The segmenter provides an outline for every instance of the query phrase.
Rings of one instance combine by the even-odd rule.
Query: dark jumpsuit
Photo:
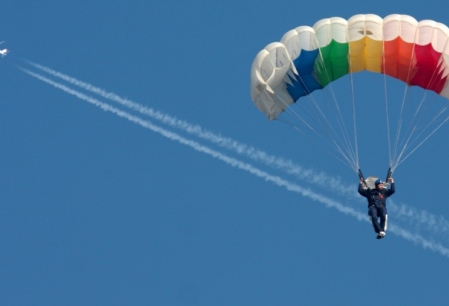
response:
[[[380,189],[382,190],[374,189],[363,189],[362,183],[360,183],[358,188],[358,192],[368,200],[368,214],[372,222],[375,232],[378,233],[386,230],[387,216],[386,199],[390,196],[395,192],[395,184],[391,182],[390,189]],[[378,219],[380,217],[380,225]]]

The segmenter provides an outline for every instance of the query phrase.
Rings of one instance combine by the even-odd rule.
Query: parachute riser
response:
[[[361,169],[358,169],[358,175],[360,179],[361,180],[363,181],[363,185],[367,188],[368,188],[368,186],[361,171]]]
[[[391,169],[391,167],[389,167],[386,178],[384,184],[385,187],[387,187],[391,184],[388,182],[389,178],[391,178],[393,173]]]
[[[386,183],[389,179],[390,178],[391,178],[393,173],[391,169],[391,167],[389,167],[385,181]]]

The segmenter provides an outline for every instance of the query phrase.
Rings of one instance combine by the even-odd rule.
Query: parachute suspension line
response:
[[[393,151],[393,160],[395,160],[397,156],[399,150],[400,140],[399,142],[402,133],[402,129],[404,121],[403,118],[405,103],[407,99],[408,88],[408,84],[406,82],[405,84],[404,91],[401,103],[401,106],[397,124],[395,137]]]
[[[431,84],[438,78],[437,70],[434,70],[431,77],[429,79],[425,90],[416,109],[412,119],[411,119],[406,135],[408,134],[411,129],[410,135],[404,145],[400,153],[397,157],[395,161],[395,168],[400,164],[419,148],[422,144],[442,126],[445,122],[449,120],[449,116],[444,119],[433,131],[413,148],[412,146],[435,121],[446,111],[449,106],[449,101],[446,102],[435,116],[422,127],[420,132],[412,141],[411,139],[412,137],[418,129],[420,124],[423,120],[424,115],[428,112],[432,105],[428,105],[425,109],[421,111],[423,105],[427,98],[429,90],[428,88],[431,88]],[[406,155],[402,158],[405,153],[406,149],[412,147],[411,151]],[[440,64],[443,59],[443,53],[441,53],[438,61]],[[447,47],[449,40],[446,38],[445,47]],[[413,53],[414,55],[414,48]],[[410,68],[409,71],[410,74]]]
[[[325,137],[310,125],[308,124],[306,120],[295,111],[291,108],[288,107],[288,103],[285,102],[280,96],[276,94],[276,96],[285,106],[285,110],[286,108],[287,112],[296,117],[310,130],[321,137],[325,141],[329,142],[328,138],[332,139],[332,141],[337,151],[347,160],[348,160],[345,153],[344,152],[338,144],[330,137],[327,138]],[[314,105],[319,109],[322,117],[326,119],[324,115],[321,111],[315,100],[311,99],[314,101]],[[288,122],[280,120],[281,121],[285,123],[289,123]],[[295,129],[299,131],[299,130],[295,125]],[[326,132],[327,136],[329,136],[329,132]],[[330,124],[328,124],[331,128],[332,128]],[[326,129],[324,126],[322,127]],[[347,162],[351,164],[349,161]]]
[[[393,160],[396,160],[398,155],[398,151],[400,150],[398,147],[400,143],[399,142],[400,137],[402,128],[404,107],[406,100],[408,92],[409,85],[411,77],[410,74],[412,66],[412,61],[415,56],[415,47],[416,43],[414,42],[413,44],[412,51],[408,68],[406,81],[405,88],[402,100],[401,105],[400,113],[398,119],[398,123],[396,133],[395,143],[394,147]],[[418,33],[415,33],[415,39],[417,34]]]
[[[425,101],[427,97],[428,90],[425,90],[411,119],[402,141],[400,141],[401,136],[400,136],[403,125],[403,111],[407,98],[411,79],[412,61],[415,56],[415,48],[412,48],[411,60],[409,66],[408,73],[406,81],[405,89],[398,124],[398,128],[396,136],[395,147],[394,159],[393,163],[395,168],[399,165],[402,158],[406,151],[423,133],[444,111],[445,107],[443,107],[439,114],[433,118],[419,134],[416,138],[412,140],[413,135],[415,134],[418,129],[420,122],[426,111],[420,112]],[[427,85],[428,89],[435,78],[435,71],[434,71]],[[406,158],[412,153],[410,153],[404,158]],[[412,150],[413,153],[416,149],[416,148]],[[423,143],[421,143],[417,145],[419,146]],[[428,137],[424,138],[427,139]]]
[[[387,130],[388,151],[389,157],[389,167],[391,168],[393,163],[392,156],[391,139],[390,124],[389,113],[388,108],[389,110],[388,101],[387,80],[385,65],[385,58],[383,55],[382,57],[383,74],[384,84],[384,90],[385,102]],[[385,54],[384,47],[384,41],[382,44],[382,54]]]
[[[320,57],[321,63],[319,61],[319,65],[323,66],[321,67],[325,72],[327,79],[327,84],[326,86],[329,86],[331,91],[333,92],[332,89],[331,79],[329,73],[325,64],[324,63],[324,59],[322,55],[321,48],[318,48]],[[323,113],[320,107],[315,102],[316,108],[320,110],[319,111],[322,116],[325,120],[328,126],[329,126],[333,133],[338,138],[340,142],[342,142],[338,136],[337,132],[335,130],[327,119],[327,118]],[[333,96],[334,102],[335,103],[336,103],[335,96]],[[325,87],[324,85],[323,88],[323,92],[325,92]],[[318,39],[316,42],[319,45]],[[326,98],[325,101],[327,100]]]
[[[431,106],[430,103],[423,112],[422,111],[420,115],[417,119],[418,114],[420,111],[424,102],[427,98],[428,92],[428,88],[431,88],[431,84],[438,78],[437,69],[435,69],[432,74],[427,84],[427,88],[424,92],[419,103],[417,108],[410,123],[407,133],[411,130],[410,135],[405,143],[403,148],[401,152],[397,157],[395,161],[395,168],[399,165],[413,153],[428,139],[448,120],[449,120],[449,116],[445,119],[426,137],[422,141],[417,144],[415,148],[412,147],[410,154],[409,152],[403,159],[402,156],[404,155],[407,148],[412,146],[431,125],[445,112],[449,105],[449,101],[445,104],[433,118],[422,128],[420,133],[412,140],[411,139],[413,135],[417,130],[422,120],[425,119],[424,116],[427,113]],[[438,62],[440,65],[443,60],[443,53],[441,53]],[[446,38],[445,47],[447,47],[449,40]],[[414,47],[412,50],[412,60],[414,55]],[[411,70],[409,69],[409,75]]]
[[[352,151],[347,139],[346,135],[342,133],[340,134],[339,134],[329,121],[327,117],[324,114],[320,107],[317,105],[318,108],[321,115],[322,115],[326,122],[332,132],[332,134],[345,149],[347,155],[351,156],[352,159],[354,159]],[[340,129],[341,131],[341,125],[340,120],[342,119],[337,118],[338,123],[339,123]],[[331,84],[329,84],[329,91],[333,92]],[[342,141],[341,137],[342,135],[343,139]],[[325,90],[324,88],[324,92],[326,92]],[[332,99],[328,99],[326,100],[330,100]],[[336,101],[335,98],[334,101]]]
[[[320,48],[318,48],[319,52],[319,57],[321,61],[321,68],[324,69],[327,78],[327,82],[326,87],[327,85],[332,96],[332,99],[328,99],[334,102],[332,104],[337,111],[336,114],[337,114],[336,119],[338,123],[341,133],[344,139],[343,142],[329,123],[332,129],[340,143],[345,146],[345,150],[352,160],[354,165],[358,165],[358,160],[355,153],[351,143],[350,144],[348,133],[345,125],[344,125],[340,109],[337,102],[331,81],[331,77],[327,68]],[[319,44],[318,39],[316,42],[318,46]],[[327,123],[329,121],[326,119]]]
[[[448,100],[445,105],[444,104],[437,115],[433,117],[433,119],[426,125],[418,136],[418,137],[422,135],[425,130],[434,122],[438,119],[442,113],[444,113],[447,108],[448,108],[449,102]],[[419,107],[416,112],[414,118],[416,117],[419,110],[422,106],[427,97],[429,91],[430,90],[426,89],[424,93],[423,94]],[[427,87],[428,88],[431,88],[431,84],[438,78],[437,70],[434,70],[431,77],[428,82]],[[437,63],[441,64],[442,61],[444,61],[443,57],[443,53],[441,53]],[[430,108],[432,103],[426,103],[427,105],[426,109],[422,112],[426,113]],[[447,47],[449,40],[447,39],[445,43],[445,48]],[[442,125],[439,125],[435,130],[439,128]],[[435,102],[433,98],[431,102]],[[422,117],[425,115],[423,114],[420,116]],[[448,120],[446,119],[443,121],[445,122]],[[420,122],[417,122],[417,127],[419,123]],[[434,133],[433,131],[432,134]],[[428,138],[427,136],[426,139]]]
[[[359,165],[358,146],[357,135],[356,121],[355,102],[355,96],[353,80],[352,73],[351,71],[350,81],[351,79],[351,89],[352,97],[351,101],[352,105],[352,116],[353,120],[354,146],[354,155],[356,167],[358,169],[360,168]]]
[[[356,171],[357,173],[359,168],[360,170],[359,161],[358,149],[357,130],[356,120],[355,101],[355,92],[354,88],[353,73],[352,64],[350,61],[349,65],[350,73],[350,78],[352,103],[353,121],[354,139],[355,151]],[[351,53],[351,49],[349,47],[349,53]],[[366,31],[366,29],[363,30]]]
[[[404,139],[400,142],[398,144],[401,149],[399,153],[395,156],[395,160],[394,162],[397,166],[398,164],[405,152],[409,147],[417,138],[414,140],[411,139],[417,130],[419,123],[419,119],[418,121],[417,116],[426,98],[427,94],[427,90],[426,90],[421,98],[417,108],[415,111],[413,116],[410,122],[406,132],[404,134]],[[440,114],[436,116],[427,126],[418,136],[422,134],[427,127],[434,121],[436,120],[441,113],[440,111]]]
[[[285,106],[284,110],[296,117],[304,124],[305,124],[307,128],[316,133],[319,134],[313,127],[308,124],[306,120],[299,115],[296,111],[288,107],[290,105],[285,101],[277,94],[274,95],[282,102],[283,106]]]
[[[398,119],[395,136],[392,154],[393,158],[393,160],[396,158],[398,150],[399,145],[399,141],[402,129],[403,121],[403,119],[404,107],[407,94],[407,84],[405,84],[405,87],[403,97],[401,103],[401,107]]]
[[[320,114],[320,118],[324,120],[322,123],[322,127],[328,131],[327,133],[328,139],[325,140],[334,146],[341,155],[343,156],[350,168],[354,169],[356,162],[353,155],[348,149],[347,143],[344,147],[344,143],[341,139],[339,134],[337,133],[332,125],[317,102],[312,95],[308,95],[309,99],[311,99],[316,111]]]
[[[338,134],[333,127],[317,102],[313,95],[307,95],[307,98],[310,100],[314,107],[317,114],[318,120],[316,121],[320,121],[321,126],[331,139],[333,134],[338,140],[339,144],[344,144],[344,143],[340,138]],[[300,76],[299,77],[304,87],[304,88],[308,89]],[[351,153],[346,149],[347,153],[345,154],[351,155]],[[348,148],[348,145],[345,146]]]
[[[384,85],[385,105],[386,114],[387,134],[388,145],[389,159],[389,166],[391,167],[393,162],[392,157],[391,138],[390,126],[389,113],[388,109],[389,111],[387,88],[386,76],[384,73]]]
[[[315,117],[311,117],[313,116],[313,114],[309,114],[312,119],[318,124],[316,125],[320,125],[324,132],[328,134],[328,135],[331,134],[324,124],[323,119],[326,120],[326,118],[324,114],[323,114],[319,105],[315,99],[310,93],[306,85],[302,79],[300,75],[297,75],[301,83],[306,90],[308,94],[307,97],[311,102],[314,106],[315,110],[319,113],[314,115],[316,116]],[[293,109],[291,109],[292,113],[297,116],[300,117]],[[303,103],[297,103],[301,109],[302,104]],[[329,123],[327,121],[327,125],[331,127]],[[303,111],[306,113],[306,110]],[[305,122],[305,120],[302,121]]]
[[[340,152],[352,167],[351,168],[355,170],[357,173],[357,165],[356,161],[355,161],[353,156],[348,155],[344,155],[341,149],[339,147],[337,148],[341,151]],[[332,141],[337,147],[338,145],[333,138]],[[351,156],[351,160],[350,158]]]
[[[423,140],[408,154],[402,159],[397,161],[396,164],[395,168],[399,165],[404,161],[413,153],[429,138],[445,123],[449,120],[449,116],[447,116],[445,120],[438,125],[427,137]],[[446,110],[449,106],[449,101],[444,108],[440,113],[438,116]]]
[[[348,155],[350,155],[352,160],[353,160],[355,165],[357,164],[356,160],[357,160],[354,148],[353,148],[346,126],[344,123],[343,116],[342,116],[340,108],[339,108],[333,87],[331,83],[328,84],[329,91],[332,95],[332,99],[328,99],[333,101],[334,103],[332,105],[336,110],[335,115],[336,113],[336,119],[342,136],[344,140],[343,142],[338,136],[339,141],[343,144],[344,144]]]
[[[347,158],[343,151],[335,142],[333,143],[336,149],[336,151],[340,153],[342,157],[346,160],[346,162],[337,155],[335,154],[333,150],[330,150],[326,148],[319,143],[317,143],[315,138],[305,133],[294,124],[293,124],[279,118],[277,120],[292,126],[296,131],[309,138],[316,144],[321,148],[329,152],[335,157],[343,163],[348,165],[352,170],[354,166],[352,161]],[[327,138],[322,135],[317,133],[323,140],[327,142],[332,146],[331,141]]]
[[[408,128],[404,135],[406,136],[410,134],[405,144],[403,140],[400,144],[400,147],[402,147],[402,150],[400,154],[401,155],[396,158],[400,159],[400,157],[409,145],[411,138],[416,131],[420,122],[420,119],[418,115],[421,109],[423,104],[427,97],[428,90],[426,89],[423,94],[415,111],[413,116],[410,121]],[[426,128],[424,130],[439,116],[438,114],[434,119],[430,121]],[[429,81],[428,86],[429,86],[433,78],[433,76],[432,76]],[[423,131],[418,135],[420,135],[425,131]],[[421,113],[421,115],[425,115],[423,114]]]
[[[354,159],[354,153],[349,149],[347,149],[351,147],[349,146],[346,138],[346,143],[341,140],[340,136],[330,122],[315,99],[313,95],[307,95],[307,98],[312,102],[310,103],[314,106],[315,114],[314,113],[315,119],[311,113],[304,108],[304,112],[311,116],[323,130],[324,134],[327,134],[328,138],[332,139],[333,144],[339,153],[347,159],[348,159],[348,155],[353,161],[347,163],[356,165],[356,161]],[[316,133],[324,139],[323,135],[320,135],[317,130],[313,128],[308,124],[304,118],[303,118],[292,109],[287,107],[287,103],[280,97],[277,95],[279,99],[285,106],[286,112],[297,117],[312,131]],[[300,76],[298,75],[299,80],[302,84],[304,88],[308,91],[307,87]],[[323,66],[329,81],[330,78],[325,65]],[[298,107],[301,107],[305,103],[297,103]],[[337,139],[338,143],[333,139],[333,137]],[[342,145],[346,149],[344,150],[342,149]],[[330,143],[328,139],[325,140]]]
[[[324,137],[319,133],[312,127],[296,112],[288,108],[288,103],[285,102],[280,96],[276,94],[276,97],[285,105],[286,109],[292,112],[298,118],[312,131],[321,137],[326,141],[330,141]],[[345,153],[344,150],[341,149],[340,145],[337,144],[333,138],[331,138],[332,142],[339,153],[344,157],[351,168],[353,168],[355,164],[353,159],[352,162]],[[296,127],[294,128],[299,131],[301,131]],[[325,118],[324,114],[321,115]],[[288,122],[282,121],[286,123]]]
[[[449,120],[449,115],[427,136],[420,142],[403,158],[401,157],[404,155],[407,148],[412,146],[429,127],[448,109],[449,105],[449,100],[441,108],[437,114],[428,122],[423,127],[418,135],[410,142],[412,136],[417,130],[419,125],[422,118],[417,119],[416,118],[422,106],[428,95],[428,89],[426,89],[423,94],[420,101],[419,105],[414,115],[411,124],[410,122],[409,130],[412,129],[410,136],[407,140],[400,154],[395,162],[396,167],[400,164],[419,148],[422,144],[440,128],[445,122]],[[435,70],[426,86],[430,88],[431,83],[435,80],[436,76]],[[421,117],[423,117],[430,107],[430,105],[421,112]],[[415,118],[416,122],[413,126],[413,121],[415,121]]]
[[[325,150],[335,157],[338,160],[342,163],[346,165],[357,172],[358,171],[354,168],[354,164],[343,154],[342,154],[341,150],[338,150],[338,152],[343,156],[343,160],[340,155],[334,154],[336,153],[332,150],[327,149],[320,143],[322,142],[317,142],[315,138],[311,137],[308,135],[304,133],[298,127],[294,126],[292,127],[298,132],[309,138],[322,149]],[[328,139],[324,139],[328,142],[330,141]],[[288,122],[285,123],[289,124]]]

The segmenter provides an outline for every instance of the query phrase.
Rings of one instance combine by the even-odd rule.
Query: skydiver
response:
[[[379,178],[375,182],[375,189],[364,188],[364,182],[363,178],[361,178],[358,189],[359,193],[368,200],[368,214],[370,217],[374,230],[377,234],[377,239],[383,238],[386,234],[388,218],[387,213],[386,203],[386,199],[390,196],[395,192],[395,186],[394,179],[390,177],[387,179],[391,182],[389,190],[384,186],[383,182]]]

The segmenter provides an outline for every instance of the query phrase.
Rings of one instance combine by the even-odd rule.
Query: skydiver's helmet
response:
[[[377,187],[378,185],[382,183],[383,182],[379,179],[378,178],[375,182],[375,186]]]

